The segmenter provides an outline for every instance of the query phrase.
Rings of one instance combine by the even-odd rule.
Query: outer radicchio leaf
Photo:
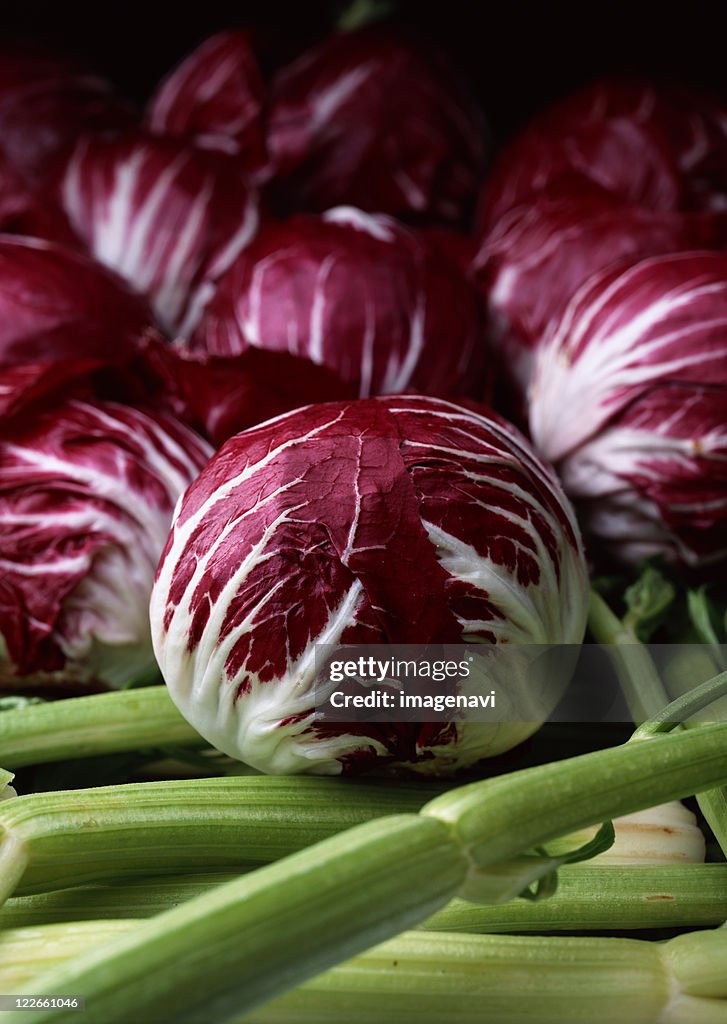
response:
[[[570,455],[559,468],[565,488],[580,505],[583,525],[619,561],[638,563],[654,555],[692,567],[703,568],[727,558],[727,386],[707,388],[674,384],[654,387],[612,419],[606,427]]]
[[[352,208],[338,208],[320,216],[298,216],[285,223],[265,225],[219,285],[203,319],[190,341],[190,351],[216,356],[238,355],[255,348],[296,356],[328,369],[363,397],[412,389],[427,393],[482,395],[485,358],[479,297],[458,267],[434,244],[387,217],[369,215]],[[298,405],[313,400],[301,389]]]
[[[144,337],[154,330],[150,311],[145,301],[130,291],[121,280],[85,256],[57,244],[36,239],[18,238],[0,235],[0,365],[5,367],[42,360],[93,359],[109,365],[121,364],[137,348]]]
[[[199,46],[162,82],[147,107],[146,122],[149,131],[155,134],[183,138],[199,147],[237,155],[250,173],[261,174],[267,162],[267,155],[263,117],[264,93],[262,80],[248,32],[243,30],[229,30],[210,37]]]
[[[353,205],[369,211],[434,222],[468,224],[486,164],[487,132],[479,109],[442,54],[388,29],[375,26],[337,34],[278,73],[273,82],[270,114],[269,145],[278,183],[277,198],[283,210],[321,211],[338,204]]]
[[[0,55],[0,152],[29,180],[37,184],[46,184],[51,181],[58,161],[68,152],[83,134],[98,132],[107,133],[127,127],[131,122],[131,114],[114,95],[108,83],[62,57],[15,49],[4,49]]]
[[[147,413],[117,404],[72,401],[48,404],[28,417],[4,423],[0,447],[0,635],[5,644],[4,675],[45,677],[49,672],[58,680],[96,678],[115,685],[155,669],[146,610],[155,568],[165,541],[176,500],[208,460],[210,451],[202,440],[171,417]]]
[[[253,237],[258,225],[258,198],[237,161],[220,154],[194,149],[179,141],[138,135],[114,140],[88,138],[80,142],[66,166],[61,188],[62,203],[73,227],[98,261],[114,270],[148,298],[161,325],[169,334],[184,336],[192,329],[214,289],[214,284]]]
[[[592,277],[575,295],[547,342],[538,352],[531,396],[530,421],[532,436],[542,453],[556,464],[568,492],[582,503],[589,530],[621,559],[632,562],[656,554],[696,567],[726,557],[727,478],[724,471],[727,411],[727,257],[720,253],[693,252],[654,257],[625,266],[613,267]]]
[[[532,723],[506,726],[487,723],[357,723],[356,727],[321,722],[315,711],[316,643],[580,643],[585,626],[587,575],[575,521],[555,478],[515,430],[495,415],[431,397],[400,396],[306,407],[239,434],[226,443],[183,498],[161,560],[150,606],[155,652],[173,698],[186,718],[219,749],[265,771],[336,774],[386,765],[442,774],[514,745],[537,727]]]
[[[23,363],[0,370],[0,415],[6,428],[9,420],[24,416],[31,417],[36,406],[45,405],[51,397],[94,397],[94,382],[95,374],[104,370],[109,365],[99,360],[69,358]]]
[[[300,407],[301,401],[318,402],[355,397],[354,389],[329,370],[293,354],[250,348],[238,356],[215,357],[191,354],[152,338],[144,353],[144,370],[151,378],[152,387],[179,417],[217,446],[238,432],[282,413]]]
[[[534,352],[578,288],[594,273],[625,259],[725,244],[724,217],[653,210],[628,204],[601,190],[582,191],[574,197],[544,192],[500,218],[494,228],[484,237],[473,264],[486,300],[490,343],[522,394],[530,382]]]

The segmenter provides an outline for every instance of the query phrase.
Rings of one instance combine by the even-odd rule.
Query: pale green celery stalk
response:
[[[39,994],[77,994],[86,997],[85,1024],[115,1024],[132,1020],[175,1020],[176,1024],[204,1024],[234,1020],[311,977],[428,918],[457,894],[495,903],[508,900],[537,878],[549,875],[558,862],[546,853],[527,854],[553,839],[588,826],[727,782],[727,723],[656,737],[453,789],[425,805],[420,814],[380,818],[323,841],[140,923],[132,932],[97,947],[32,981],[32,991]],[[10,1012],[2,1024],[34,1024],[75,1020],[70,1009]]]
[[[615,867],[580,864],[561,867],[556,895],[541,901],[515,900],[499,905],[478,905],[457,898],[419,926],[427,930],[492,933],[510,932],[622,930],[715,926],[727,919],[727,864],[705,864]],[[58,923],[120,918],[147,918],[178,905],[238,876],[239,872],[149,878],[120,885],[82,887],[10,899],[0,911],[0,929],[20,928]]]
[[[81,886],[21,897],[10,898],[0,910],[0,929],[19,928],[58,923],[123,918],[144,918],[152,916],[209,891],[216,886],[239,877],[245,869],[232,872],[214,872],[186,875],[154,876],[117,884]],[[710,886],[710,895],[719,907],[721,900],[719,886]],[[727,919],[727,911],[722,918]]]
[[[16,928],[0,931],[0,990],[11,995],[30,982],[33,978],[78,955],[82,955],[89,949],[129,932],[136,922],[123,919],[111,920],[101,920]]]
[[[669,697],[647,648],[595,592],[591,592],[588,626],[596,642],[607,645],[634,722],[638,724],[659,715],[669,703]],[[723,852],[727,857],[727,789],[717,788],[697,794],[698,803]],[[693,680],[692,685],[703,682],[705,661],[700,647],[695,653],[698,661],[695,674],[685,662],[687,644],[683,646],[680,656],[682,661],[679,677]],[[702,728],[702,722],[691,722],[683,726],[689,728]],[[683,708],[679,708],[679,713],[683,715]]]
[[[635,724],[642,724],[669,704],[669,697],[647,647],[639,640],[634,631],[615,615],[607,604],[594,590],[590,595],[588,624],[591,632],[598,643],[608,645],[611,659],[619,679],[620,685]]]
[[[408,932],[312,980],[243,1018],[245,1024],[369,1024],[385,1020],[389,1024],[537,1024],[725,1024],[727,1020],[727,988],[723,963],[727,957],[727,933],[711,932],[684,935],[662,946],[634,939],[459,935],[455,933],[425,934]]]
[[[625,931],[668,928],[718,926],[727,919],[727,864],[704,864],[614,867],[590,865],[586,863],[562,867],[558,873],[558,886],[555,894],[547,899],[535,901],[516,899],[503,904],[488,906],[479,905],[457,898],[420,926],[427,930],[486,933],[572,931]],[[0,926],[5,926],[0,914]]]
[[[69,758],[79,758],[160,746],[201,746],[205,742],[180,714],[163,685],[78,697],[29,706],[0,713],[0,763],[7,769]]]
[[[101,880],[153,874],[228,869],[274,860],[359,823],[384,814],[415,811],[440,788],[387,781],[362,783],[327,778],[258,776],[157,782],[27,795],[0,802],[0,904],[8,895],[48,891]]]
[[[407,932],[324,974],[242,1018],[246,1024],[370,1024],[383,1020],[390,1024],[440,1024],[444,1021],[513,1024],[534,1021],[543,1024],[676,1024],[706,1024],[727,1019],[727,992],[722,968],[727,949],[727,933],[712,932],[688,934],[661,945],[631,939],[491,936]],[[8,931],[0,934],[0,987],[8,993],[29,986],[47,963],[61,963],[139,927],[134,920],[95,922]]]
[[[635,740],[652,737],[657,734],[670,731],[680,724],[687,724],[685,719],[715,703],[719,699],[727,694],[727,670],[697,685],[692,689],[682,694],[636,729],[631,740]]]

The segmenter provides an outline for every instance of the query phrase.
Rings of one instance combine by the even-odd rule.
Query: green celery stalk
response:
[[[610,866],[585,863],[564,866],[558,871],[558,889],[550,898],[536,901],[518,899],[495,905],[480,905],[456,898],[420,926],[427,930],[485,933],[573,931],[624,931],[686,927],[714,927],[727,920],[727,864],[715,864]]]
[[[419,926],[428,930],[489,933],[509,932],[625,930],[715,926],[727,919],[727,864],[705,864],[614,867],[607,865],[578,864],[561,867],[557,892],[547,900],[533,901],[519,899],[496,905],[479,905],[456,898]],[[240,875],[236,873],[217,873],[147,878],[120,885],[87,886],[10,899],[0,911],[0,929],[19,928],[59,923],[122,918],[147,918],[174,907]]]
[[[163,685],[78,697],[29,706],[0,713],[0,762],[6,769],[70,758],[79,758],[160,746],[202,746],[205,742],[180,714]]]
[[[462,935],[449,933],[430,934],[409,932],[385,943],[359,957],[316,978],[244,1017],[245,1024],[369,1024],[383,1020],[390,1024],[441,1024],[444,1020],[466,1024],[624,1024],[724,1024],[727,1019],[727,984],[723,965],[727,956],[727,932],[692,933],[662,945],[632,939]]]
[[[634,723],[638,725],[650,719],[669,704],[669,697],[647,647],[638,638],[634,630],[615,615],[604,600],[594,591],[590,593],[588,626],[596,641],[601,644],[606,645]]]
[[[229,1020],[246,1024],[365,1024],[386,1020],[387,1024],[435,1024],[455,1020],[461,1024],[583,1024],[716,1024],[727,1020],[727,979],[723,968],[727,952],[726,930],[686,934],[663,944],[620,938],[584,938],[464,935],[456,933],[407,932],[311,980],[240,1019],[233,1010]],[[39,969],[91,953],[99,945],[136,932],[138,922],[121,920],[113,922],[93,922],[0,932],[0,987],[11,993],[33,985]]]
[[[679,698],[669,705],[667,691],[659,676],[648,649],[637,637],[633,630],[620,620],[600,596],[592,592],[590,600],[588,626],[597,643],[606,645],[617,672],[622,689],[635,723],[647,722],[657,716],[675,714],[683,720],[687,703],[679,704]],[[727,790],[721,787],[696,794],[698,803],[723,852],[727,857]],[[704,653],[699,649],[695,652],[699,667],[695,674],[689,670],[693,667],[685,662],[688,653],[686,644],[680,653],[681,670],[679,674],[682,679],[686,676],[694,680],[693,686],[703,681]],[[680,728],[702,728],[702,720],[683,724]],[[690,691],[686,690],[682,695],[686,701],[690,701]],[[724,679],[724,672],[713,678],[718,681]],[[695,706],[694,711],[702,710],[703,706]]]
[[[13,928],[0,931],[0,992],[13,994],[32,981],[34,977],[93,948],[130,931],[135,922],[123,919],[116,919],[25,927]]]
[[[602,821],[727,783],[727,723],[672,733],[456,788],[427,803],[420,813],[379,818],[318,843],[140,923],[131,933],[110,941],[34,980],[33,991],[39,994],[81,994],[87,999],[86,1024],[113,1024],[139,1019],[195,1024],[233,1020],[325,970],[427,919],[456,895],[491,903],[506,902],[535,880],[548,877],[560,862],[543,847],[551,840]],[[72,1009],[9,1013],[3,1024],[72,1021]]]
[[[277,859],[356,824],[381,815],[418,810],[430,795],[441,792],[441,787],[399,783],[386,780],[366,782],[308,777],[293,778],[253,776],[142,783],[22,796],[0,802],[0,904],[8,895],[40,892],[112,878],[239,868]]]

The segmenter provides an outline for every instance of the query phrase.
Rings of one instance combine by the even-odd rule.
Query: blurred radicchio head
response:
[[[357,723],[356,727],[320,722],[314,692],[317,644],[473,643],[494,644],[581,643],[585,626],[587,574],[575,519],[556,479],[516,430],[492,413],[429,397],[398,396],[305,407],[239,434],[223,446],[180,503],[158,572],[150,605],[154,648],[173,700],[198,731],[221,750],[267,772],[353,773],[380,766],[442,775],[514,746],[538,727],[535,722]]]
[[[321,211],[339,204],[429,222],[468,225],[485,170],[488,146],[486,126],[476,103],[442,54],[389,28],[371,26],[336,34],[280,71],[272,82],[268,140],[274,172],[275,195],[283,211]]]
[[[691,252],[653,257],[608,269],[590,278],[573,297],[556,328],[538,352],[530,398],[530,428],[536,446],[556,467],[568,493],[580,505],[586,530],[617,558],[631,563],[656,554],[688,566],[704,566],[727,557],[727,256],[721,253]]]
[[[148,601],[157,562],[165,542],[176,500],[205,464],[212,451],[200,438],[174,418],[112,403],[66,398],[37,386],[46,367],[28,364],[0,374],[0,403],[4,415],[0,439],[0,558],[3,568],[0,583],[0,665],[6,686],[31,677],[36,681],[70,683],[91,680],[115,686],[155,672],[148,619]]]
[[[60,188],[61,202],[72,226],[97,260],[117,273],[139,292],[147,296],[161,326],[172,336],[184,336],[193,328],[213,291],[215,283],[254,235],[258,225],[258,197],[245,176],[244,170],[234,158],[190,146],[183,141],[137,134],[113,139],[90,137],[80,141],[66,165]]]
[[[131,113],[114,94],[109,83],[64,57],[34,48],[16,47],[4,47],[0,54],[0,153],[33,185],[47,185],[52,181],[57,165],[83,134],[108,134],[128,128],[132,121]]]
[[[149,131],[155,135],[180,138],[198,147],[235,155],[248,172],[258,178],[264,176],[267,157],[263,111],[265,98],[262,80],[248,31],[235,29],[221,32],[207,39],[186,57],[161,83],[147,107],[146,122]]]
[[[711,97],[687,88],[628,79],[597,82],[542,114],[502,153],[484,189],[477,217],[482,228],[491,228],[502,215],[539,194],[557,188],[577,189],[586,181],[630,203],[656,210],[723,209],[727,200],[727,110]]]
[[[0,232],[14,235],[48,239],[77,248],[80,243],[59,206],[53,202],[46,190],[30,185],[23,176],[0,152]]]
[[[300,215],[285,222],[266,224],[221,282],[188,346],[192,353],[213,356],[238,356],[252,348],[303,358],[334,373],[362,397],[411,390],[429,393],[482,395],[486,373],[480,304],[476,293],[461,271],[436,243],[384,216],[367,214],[353,208],[337,208],[322,215]],[[298,406],[311,399],[301,392]]]
[[[484,237],[472,265],[484,298],[488,315],[488,339],[504,370],[514,381],[517,391],[524,396],[530,380],[535,352],[563,312],[570,298],[591,275],[625,259],[723,245],[727,236],[724,216],[656,210],[628,203],[601,189],[587,187],[575,190],[543,192],[505,214]]]
[[[123,363],[154,330],[151,312],[143,298],[135,294],[118,278],[86,256],[60,245],[37,239],[0,235],[0,368],[37,361],[90,358],[112,365]]]

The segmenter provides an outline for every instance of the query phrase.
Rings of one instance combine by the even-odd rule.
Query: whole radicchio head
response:
[[[156,655],[174,701],[201,734],[225,752],[265,771],[334,774],[384,766],[444,774],[515,745],[536,728],[538,723],[358,723],[356,727],[321,723],[315,708],[316,644],[462,643],[497,644],[581,643],[585,624],[587,575],[575,520],[555,478],[515,429],[493,414],[430,397],[400,396],[305,407],[239,434],[224,445],[181,502],[160,566],[150,606]]]
[[[567,492],[581,507],[585,528],[620,560],[634,562],[655,554],[697,568],[727,557],[727,257],[720,253],[692,252],[655,257],[613,267],[594,276],[577,292],[537,357],[530,402],[530,427],[536,446],[557,468]]]
[[[433,48],[380,25],[337,33],[278,72],[272,83],[268,140],[274,172],[273,193],[283,211],[320,211],[341,204],[427,223],[468,225],[486,164],[489,137],[480,110],[448,61]]]
[[[299,216],[278,224],[266,224],[221,281],[205,315],[187,346],[193,354],[213,356],[238,356],[252,349],[302,358],[335,374],[361,397],[412,390],[442,395],[455,394],[483,395],[485,365],[479,298],[462,271],[437,243],[389,218],[342,206],[320,215]],[[298,405],[311,400],[303,390]]]
[[[0,437],[0,612],[1,664],[6,684],[17,685],[20,677],[64,684],[94,680],[114,686],[156,671],[148,621],[148,601],[156,565],[165,541],[177,498],[203,467],[212,451],[190,430],[170,416],[145,412],[118,404],[42,394],[35,379],[48,369],[39,363],[36,375],[30,365],[0,375],[1,406],[14,414],[4,418]],[[26,387],[27,403],[17,390]]]

